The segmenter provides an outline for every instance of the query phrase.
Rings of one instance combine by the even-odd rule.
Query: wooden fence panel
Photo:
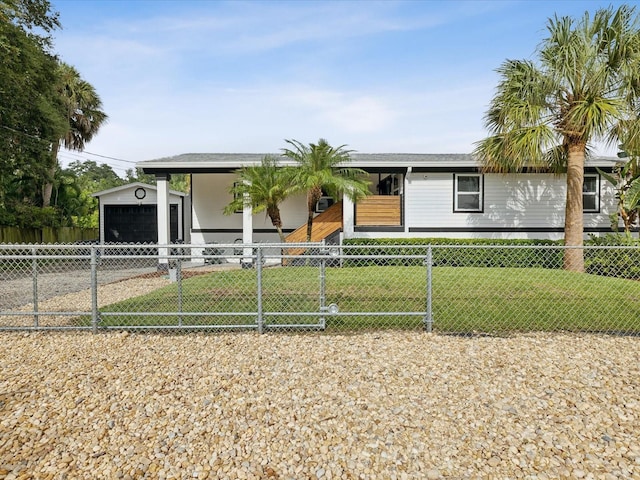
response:
[[[99,236],[99,230],[95,228],[88,229],[76,227],[45,227],[41,229],[0,226],[0,243],[5,244],[53,244],[57,243],[64,244],[69,244],[81,241],[97,240]]]

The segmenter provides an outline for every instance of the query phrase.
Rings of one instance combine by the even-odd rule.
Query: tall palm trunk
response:
[[[567,190],[565,216],[565,245],[569,247],[583,247],[583,190],[585,155],[585,148],[586,144],[583,142],[573,142],[569,144],[567,168]],[[567,248],[564,252],[564,269],[569,271],[584,272],[584,258],[583,249],[579,248]]]
[[[53,188],[53,184],[55,175],[58,165],[57,156],[59,149],[59,142],[56,141],[52,146],[51,157],[51,164],[47,172],[47,177],[43,186],[42,197],[43,195],[43,201],[42,206],[46,207],[50,206]]]
[[[280,213],[279,208],[275,207],[267,207],[267,214],[278,233],[281,243],[285,243],[286,241],[284,234],[282,230],[282,222]]]

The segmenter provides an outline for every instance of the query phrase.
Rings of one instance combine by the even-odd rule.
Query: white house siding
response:
[[[547,228],[561,229],[564,225],[564,212],[566,180],[564,175],[555,176],[550,174],[522,174],[514,175],[484,174],[484,211],[476,213],[453,212],[454,173],[411,173],[408,178],[405,202],[405,232],[395,232],[391,234],[363,232],[356,236],[477,238],[537,238],[558,239],[564,237],[562,232],[545,232],[539,230]],[[615,205],[614,194],[607,182],[601,179],[600,213],[584,213],[585,227],[610,227],[609,213]]]
[[[191,187],[192,199],[192,243],[197,244],[216,242],[232,242],[236,238],[232,235],[227,238],[223,238],[218,234],[205,232],[209,229],[221,229],[242,228],[242,219],[240,214],[229,216],[223,215],[223,209],[231,200],[231,196],[228,192],[229,185],[233,183],[234,174],[193,174]]]
[[[232,173],[225,174],[217,173],[213,174],[192,174],[192,244],[215,243],[232,243],[237,239],[242,237],[242,213],[236,213],[229,215],[224,215],[223,210],[232,200],[232,196],[229,192],[230,188],[237,179],[236,175]],[[303,194],[286,200],[280,207],[284,230],[294,230],[307,222],[306,202]],[[279,242],[279,237],[265,211],[253,215],[253,242]]]
[[[408,175],[405,187],[404,231],[355,231],[352,237],[395,237],[504,238],[525,238],[558,239],[563,238],[565,193],[566,189],[565,176],[556,176],[549,174],[524,174],[512,175],[484,174],[484,209],[482,213],[461,213],[453,211],[453,196],[454,174],[450,172],[435,172],[419,173],[413,172]],[[192,244],[213,243],[232,243],[242,236],[242,214],[238,213],[227,216],[223,214],[223,209],[232,199],[229,188],[237,178],[232,174],[192,174]],[[584,213],[585,228],[606,228],[610,226],[609,214],[615,207],[615,198],[613,190],[605,180],[600,180],[600,213]],[[281,206],[281,214],[285,231],[295,229],[306,223],[306,203],[304,195],[299,195],[284,202]],[[265,212],[253,215],[253,242],[278,242],[277,234]],[[546,232],[542,229],[555,229],[560,231]]]

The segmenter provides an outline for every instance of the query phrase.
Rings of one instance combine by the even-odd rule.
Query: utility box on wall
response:
[[[98,192],[92,196],[99,198],[99,215],[100,243],[158,243],[157,192],[156,186],[138,182],[130,184]],[[185,222],[189,210],[188,197],[185,193],[171,190],[169,195],[170,211],[170,240],[173,244],[178,240],[189,243],[189,229]]]

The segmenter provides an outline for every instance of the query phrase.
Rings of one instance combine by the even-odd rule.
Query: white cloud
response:
[[[423,44],[425,33],[448,24],[454,36],[460,19],[485,14],[488,10],[505,8],[508,2],[366,2],[304,2],[294,3],[226,2],[159,2],[144,16],[127,15],[128,2],[116,2],[120,17],[93,16],[76,28],[59,32],[55,49],[97,88],[110,119],[86,150],[134,162],[187,152],[278,152],[287,137],[309,142],[321,138],[365,152],[470,152],[473,142],[483,137],[482,117],[495,83],[487,79],[495,65],[489,66],[483,79],[473,70],[456,79],[448,78],[450,63],[464,71],[464,60],[447,59],[447,63],[414,62],[444,48],[449,39]],[[418,51],[397,70],[385,67],[382,50],[406,49]],[[388,42],[400,42],[392,48]]]
[[[309,117],[314,119],[319,123],[324,123],[335,128],[340,129],[347,133],[379,133],[392,124],[396,116],[392,109],[387,105],[384,98],[371,93],[339,92],[341,91],[322,90],[311,87],[301,87],[285,88],[281,93],[284,102],[292,109],[307,109]]]
[[[142,99],[124,96],[111,104],[111,120],[89,147],[88,151],[111,152],[110,156],[137,161],[189,152],[276,152],[283,147],[285,138],[294,138],[308,143],[322,137],[336,145],[345,144],[361,152],[470,152],[472,143],[484,135],[476,111],[480,107],[472,102],[453,103],[465,90],[438,91],[425,95],[399,91],[362,91],[358,93],[285,84],[250,88],[246,90],[222,88],[177,93],[171,96],[162,88],[156,91],[149,90]]]

